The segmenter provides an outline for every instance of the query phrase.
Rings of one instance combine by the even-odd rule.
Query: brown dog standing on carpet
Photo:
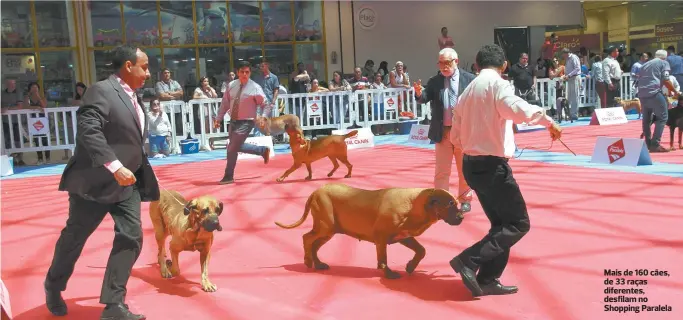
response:
[[[303,137],[303,131],[300,126],[300,118],[293,114],[286,114],[281,116],[272,118],[260,117],[256,119],[255,123],[260,132],[267,136],[277,135],[286,133],[285,132],[286,127],[291,127],[295,130],[299,132]]]
[[[642,116],[642,107],[639,99],[637,98],[632,99],[628,100],[625,100],[619,97],[614,97],[615,106],[619,107],[620,106],[622,107],[625,113],[631,109],[635,109],[638,113],[639,117],[639,120]]]
[[[223,203],[210,196],[203,196],[187,201],[178,192],[162,190],[158,201],[151,202],[149,209],[158,247],[158,260],[162,278],[170,278],[179,275],[179,252],[184,251],[200,251],[201,279],[202,289],[207,292],[216,292],[216,285],[209,280],[208,273],[208,267],[213,239],[213,230],[223,231],[218,219],[223,209]],[[171,234],[170,250],[171,260],[166,260],[165,239]]]
[[[307,267],[322,270],[330,269],[328,265],[320,261],[318,254],[319,249],[337,233],[345,234],[356,239],[375,243],[377,253],[377,268],[384,271],[384,276],[389,279],[398,279],[401,275],[390,269],[387,264],[387,245],[398,242],[415,252],[414,258],[407,263],[406,272],[412,273],[426,254],[426,249],[414,239],[421,234],[440,219],[452,225],[459,225],[464,218],[462,211],[458,208],[458,201],[449,192],[442,189],[410,188],[392,188],[376,190],[364,190],[337,183],[332,183],[323,186],[312,193],[307,200],[303,216],[295,223],[290,226],[275,222],[281,228],[291,229],[300,226],[310,213],[313,219],[313,229],[303,236],[304,250],[304,262]]]
[[[277,182],[282,182],[292,173],[298,169],[304,163],[308,171],[308,175],[305,179],[312,180],[312,172],[311,163],[316,161],[327,156],[332,162],[334,168],[326,175],[330,178],[339,167],[338,161],[341,161],[347,167],[348,171],[345,178],[351,177],[352,167],[347,157],[347,145],[345,140],[356,135],[358,131],[354,130],[344,135],[332,135],[311,140],[304,139],[303,134],[298,131],[295,127],[286,126],[286,131],[289,136],[289,142],[292,153],[293,161],[292,167],[285,171],[282,176],[276,179]]]

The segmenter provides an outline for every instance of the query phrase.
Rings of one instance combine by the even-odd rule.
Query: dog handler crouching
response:
[[[229,143],[227,147],[227,162],[224,176],[218,184],[230,184],[234,183],[234,173],[239,152],[262,156],[266,165],[269,161],[270,149],[263,146],[257,146],[250,144],[245,144],[245,141],[255,125],[254,121],[257,116],[257,110],[258,106],[263,105],[266,97],[262,88],[254,81],[250,79],[251,71],[251,66],[249,62],[245,61],[241,61],[238,65],[238,81],[234,81],[230,83],[222,99],[221,107],[214,121],[214,127],[219,128],[225,114],[229,112],[230,116],[229,135]],[[269,117],[272,113],[272,105],[266,103],[263,109],[263,117]]]
[[[472,292],[473,296],[509,294],[517,292],[517,287],[501,285],[499,280],[508,262],[511,247],[531,229],[525,201],[515,180],[508,162],[515,152],[513,123],[526,123],[530,125],[543,125],[547,127],[553,140],[560,139],[561,129],[545,112],[543,108],[528,103],[516,95],[513,86],[501,77],[502,72],[507,66],[504,51],[498,45],[485,45],[476,56],[476,62],[481,72],[462,93],[454,111],[453,125],[450,138],[463,149],[463,174],[468,185],[474,190],[485,213],[491,224],[488,234],[480,241],[476,243],[451,260],[450,264],[456,272],[460,273],[465,286]]]

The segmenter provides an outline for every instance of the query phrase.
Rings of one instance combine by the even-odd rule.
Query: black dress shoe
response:
[[[471,292],[474,297],[482,296],[483,294],[482,290],[479,285],[476,279],[476,274],[474,270],[466,266],[459,257],[454,257],[450,262],[451,267],[453,268],[455,272],[460,274],[464,284]]]
[[[100,320],[143,320],[147,318],[143,315],[134,314],[130,312],[127,305],[120,303],[118,304],[107,304],[101,315]]]
[[[67,313],[67,308],[66,304],[61,295],[61,291],[51,290],[45,288],[46,300],[46,305],[48,309],[53,315],[58,316],[65,316]]]
[[[505,286],[501,284],[498,280],[491,283],[483,285],[480,285],[484,295],[502,295],[513,294],[518,292],[518,287],[514,286]]]
[[[231,177],[223,177],[222,180],[219,181],[219,185],[233,184],[234,183],[234,179]]]
[[[264,160],[264,164],[268,164],[270,156],[270,148],[266,148],[266,149],[263,155],[262,156]]]

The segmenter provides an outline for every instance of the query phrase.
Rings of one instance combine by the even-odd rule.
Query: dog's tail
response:
[[[310,211],[310,209],[311,203],[315,194],[314,192],[308,199],[305,206],[305,210],[303,215],[302,216],[298,221],[293,224],[289,225],[285,225],[281,223],[276,221],[275,224],[280,227],[286,229],[292,229],[300,226],[306,219]]]
[[[358,131],[359,130],[353,130],[344,135],[344,138],[347,139],[356,135],[357,135]]]

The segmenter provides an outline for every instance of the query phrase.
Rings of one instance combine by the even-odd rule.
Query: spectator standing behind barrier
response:
[[[639,76],[639,72],[643,65],[648,61],[649,57],[650,56],[646,53],[642,53],[640,57],[640,60],[634,63],[631,67],[631,78],[633,85],[633,87],[636,88],[636,92],[637,90],[638,84],[637,84]]]
[[[661,87],[665,87],[677,97],[680,93],[669,79],[671,68],[667,60],[667,52],[664,50],[657,50],[654,58],[643,65],[639,73],[638,90],[638,94],[642,107],[642,121],[643,133],[645,140],[650,152],[667,152],[669,150],[661,146],[661,137],[663,133],[664,127],[668,119],[668,101]],[[654,133],[652,133],[650,128],[653,114],[656,117]]]
[[[620,96],[620,83],[622,75],[622,71],[619,62],[616,60],[619,55],[618,47],[614,46],[610,46],[605,50],[607,55],[603,61],[602,65],[603,69],[603,78],[607,86],[606,97],[606,107],[615,107],[614,97],[615,98]]]
[[[603,64],[602,59],[600,55],[596,55],[592,64],[590,76],[594,83],[595,89],[596,94],[599,99],[600,107],[605,109],[606,105],[606,95],[607,85],[604,79]]]
[[[20,142],[22,138],[22,134],[20,130],[19,122],[21,122],[21,117],[11,117],[10,115],[6,115],[6,111],[13,110],[19,110],[23,108],[23,96],[20,90],[17,89],[15,79],[6,79],[5,84],[6,88],[2,92],[0,103],[1,103],[2,119],[4,143],[6,149],[17,148],[20,146]],[[22,153],[16,153],[11,156],[14,156],[14,165],[25,165]],[[12,124],[10,129],[10,116],[12,119]],[[9,133],[11,129],[12,134]]]
[[[566,84],[567,101],[569,102],[571,118],[573,120],[578,120],[578,112],[580,95],[581,77],[581,62],[578,56],[571,52],[569,48],[563,48],[561,52],[562,56],[565,61],[565,74],[561,78]]]
[[[348,81],[342,78],[341,71],[334,71],[332,80],[330,81],[328,86],[330,92],[336,92],[351,91],[352,88]],[[348,96],[346,95],[341,96],[337,95],[333,99],[333,106],[330,108],[341,106],[338,110],[342,110],[339,115],[348,119],[350,117],[348,103],[349,105]]]
[[[352,88],[353,92],[360,90],[365,90],[370,88],[370,82],[367,77],[362,75],[362,69],[359,67],[354,68],[354,73],[353,77],[349,78],[348,81]],[[367,99],[366,95],[354,95],[357,100],[359,121],[364,121],[367,116],[368,112],[367,105]]]
[[[228,86],[228,84],[234,80],[235,80],[235,73],[233,72],[229,72],[227,76],[225,82],[224,80],[221,86],[221,93],[225,93],[226,90]]]
[[[536,84],[537,80],[533,69],[529,63],[529,57],[527,53],[522,53],[519,58],[519,62],[511,66],[508,75],[513,81],[515,89],[515,94],[527,101],[537,101],[536,88]]]
[[[210,85],[210,80],[206,77],[200,77],[198,85],[193,94],[193,99],[206,99],[219,98],[216,92]],[[215,117],[215,113],[209,104],[203,104],[203,119],[199,120],[204,121],[205,125],[204,132],[207,133],[211,133],[211,116]],[[209,138],[209,145],[203,147],[203,149],[209,151],[214,149],[213,143],[213,139]],[[194,118],[199,118],[201,114],[197,113]]]
[[[666,60],[669,64],[671,68],[671,75],[673,75],[679,83],[683,83],[683,59],[680,55],[676,55],[674,46],[670,46],[667,48],[668,56]]]
[[[171,71],[167,68],[162,69],[162,74],[161,81],[158,81],[155,86],[157,99],[158,97],[160,101],[183,100],[183,90],[181,85],[176,81],[171,78]]]
[[[278,78],[275,74],[270,71],[270,65],[268,61],[264,58],[260,64],[261,75],[256,77],[256,81],[262,88],[266,97],[263,108],[267,107],[273,110],[274,106],[278,99],[280,83]],[[272,114],[269,114],[268,117],[272,117]]]
[[[240,61],[238,67],[238,81],[231,82],[222,99],[221,106],[214,123],[214,128],[220,128],[223,119],[226,113],[230,114],[229,135],[229,142],[227,148],[227,161],[224,175],[219,184],[230,184],[234,183],[234,173],[239,152],[262,156],[266,165],[269,161],[270,150],[268,147],[245,144],[246,139],[254,127],[257,116],[258,107],[264,104],[266,97],[261,87],[254,81],[250,79],[251,73],[251,66],[249,62],[245,61]],[[270,118],[272,106],[266,106],[263,111],[262,116]]]
[[[454,48],[454,42],[452,38],[448,34],[448,30],[446,27],[442,27],[441,30],[441,34],[438,38],[437,41],[438,39],[439,50],[441,50],[445,48]]]
[[[299,62],[297,65],[296,70],[290,74],[289,87],[289,94],[306,93],[307,91],[307,85],[310,83],[311,77],[306,70],[303,63]],[[307,114],[306,110],[306,103],[302,104],[302,98],[295,98],[290,100],[290,106],[293,108],[292,113],[296,115],[301,119],[305,118]]]
[[[44,111],[47,106],[47,101],[40,89],[40,85],[34,81],[28,84],[28,95],[24,99],[23,103],[25,108],[32,108],[42,111],[37,114],[33,113],[28,116],[32,118],[43,117],[48,117],[48,114]],[[44,163],[50,163],[51,152],[49,150],[45,151],[37,151],[38,160],[37,164],[41,165]],[[36,147],[45,146],[49,145],[48,136],[43,136],[38,138],[34,138],[33,141]]]
[[[434,187],[450,191],[450,178],[453,158],[455,158],[458,175],[458,200],[462,202],[464,211],[469,211],[471,201],[473,194],[466,182],[462,173],[462,150],[451,140],[451,130],[453,115],[453,110],[458,102],[459,96],[476,76],[466,71],[458,69],[458,56],[456,51],[450,48],[445,48],[439,52],[437,65],[441,72],[427,80],[427,87],[423,90],[420,79],[414,84],[415,96],[418,103],[430,103],[432,119],[429,128],[428,137],[436,143],[435,149],[435,164]]]
[[[75,87],[76,91],[74,97],[70,102],[71,106],[81,106],[82,104],[82,98],[85,93],[87,89],[87,87],[84,83],[80,82],[78,82]]]
[[[171,124],[167,114],[161,109],[160,102],[158,99],[153,99],[150,103],[150,110],[148,113],[149,124],[148,126],[149,136],[150,156],[156,158],[162,158],[168,156],[170,153]]]
[[[451,139],[455,145],[463,151],[463,171],[466,181],[476,193],[480,203],[490,223],[488,234],[480,241],[465,250],[449,262],[452,268],[461,275],[462,281],[474,296],[512,294],[518,291],[518,287],[502,285],[499,280],[508,262],[511,247],[521,239],[530,229],[530,223],[526,205],[508,162],[516,151],[512,123],[547,126],[553,140],[560,138],[562,129],[545,114],[543,107],[531,105],[515,95],[513,86],[500,76],[507,64],[503,49],[496,45],[486,45],[476,54],[476,63],[481,69],[480,74],[460,95],[460,99],[455,109]]]
[[[408,75],[405,71],[403,62],[397,61],[394,69],[390,73],[390,78],[389,88],[410,88],[410,80]],[[399,94],[398,98],[398,111],[399,115],[403,110],[403,105],[406,100],[406,96],[403,94]]]

